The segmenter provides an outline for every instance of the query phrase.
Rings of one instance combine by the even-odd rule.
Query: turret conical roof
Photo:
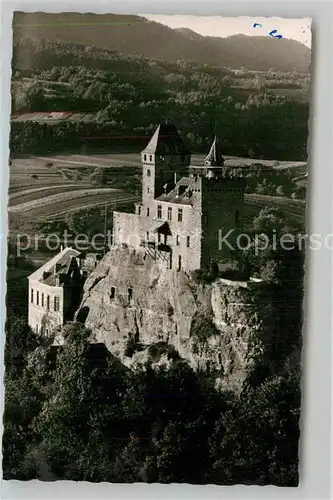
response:
[[[209,152],[205,159],[205,164],[207,164],[213,166],[222,166],[224,162],[218,143],[217,137],[215,136]]]

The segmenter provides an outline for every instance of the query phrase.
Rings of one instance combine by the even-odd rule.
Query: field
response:
[[[120,203],[132,203],[138,200],[138,196],[120,189],[114,188],[99,182],[96,178],[96,174],[104,168],[115,168],[115,184],[121,177],[121,168],[128,166],[139,166],[139,158],[134,161],[131,155],[97,156],[92,157],[86,156],[71,155],[69,156],[45,157],[34,157],[13,159],[10,168],[10,175],[8,205],[8,214],[30,218],[37,222],[55,218],[64,217],[66,213],[89,207],[94,207],[108,203],[111,207]]]
[[[134,175],[127,172],[125,167],[130,167],[140,176],[140,154],[110,154],[104,155],[96,154],[92,156],[86,155],[61,155],[49,157],[14,158],[10,167],[10,176],[8,206],[9,215],[18,220],[30,219],[37,223],[43,221],[55,219],[60,220],[64,218],[67,213],[86,208],[101,206],[107,203],[111,209],[120,204],[132,204],[139,200],[140,193],[129,192],[126,188],[117,188],[118,180],[126,181]],[[253,195],[246,195],[246,203],[253,208],[269,205],[278,206],[290,216],[294,216],[297,220],[304,219],[305,202],[285,198]],[[226,165],[233,166],[244,166],[259,162],[270,168],[295,168],[295,178],[301,173],[300,179],[304,179],[303,172],[306,168],[306,164],[301,162],[282,162],[232,157],[226,156]],[[111,177],[114,181],[114,187],[104,183],[100,183],[95,175],[107,168],[111,173]],[[202,164],[203,155],[193,155],[192,164]],[[112,173],[114,168],[114,177]]]

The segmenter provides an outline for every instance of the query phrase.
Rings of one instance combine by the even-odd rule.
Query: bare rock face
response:
[[[168,269],[163,262],[154,260],[144,249],[114,247],[106,255],[86,281],[81,305],[76,318],[83,317],[86,327],[92,330],[92,341],[103,342],[111,353],[117,356],[127,365],[147,359],[147,348],[153,344],[170,345],[195,368],[202,367],[208,368],[214,373],[219,386],[234,390],[240,390],[243,382],[255,364],[262,351],[260,340],[260,323],[251,305],[251,289],[244,284],[218,279],[211,284],[198,283],[193,275]],[[128,348],[129,344],[134,348],[130,354]]]

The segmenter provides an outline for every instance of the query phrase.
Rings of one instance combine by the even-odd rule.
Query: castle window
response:
[[[144,155],[144,161],[148,160],[147,159],[147,155],[145,153]]]
[[[50,308],[50,297],[48,294],[47,299],[47,310],[51,309]]]
[[[128,299],[130,303],[133,297],[133,292],[132,288],[129,288],[128,291]]]
[[[35,290],[31,289],[31,300],[30,298],[32,304],[34,301],[34,291]]]
[[[148,195],[150,192],[150,188],[148,186],[147,191]]]
[[[54,297],[54,311],[58,312],[60,308],[60,298],[58,297]]]
[[[161,235],[158,231],[158,243],[162,242],[161,241]]]
[[[149,241],[149,231],[147,231],[146,234],[146,240]]]
[[[176,237],[176,245],[179,246],[180,244],[180,237],[178,234]]]
[[[190,245],[190,236],[187,236],[187,246],[189,249]]]
[[[148,206],[147,211],[147,217],[149,217],[150,211]]]
[[[162,207],[163,206],[159,205],[157,207],[157,218],[160,219],[162,218]]]
[[[41,298],[41,306],[44,307],[44,293],[42,293]]]
[[[115,287],[111,287],[110,298],[110,299],[114,299],[115,297]]]
[[[140,216],[141,212],[141,206],[138,206],[138,213]]]
[[[147,171],[147,177],[151,177],[151,171],[149,168]]]
[[[183,218],[183,209],[179,208],[181,209],[178,209],[178,222],[182,222]]]
[[[179,255],[178,258],[178,271],[182,270],[181,269],[182,263],[181,255]]]
[[[172,208],[170,207],[168,207],[168,220],[171,221],[172,219]]]
[[[36,305],[39,305],[39,291],[37,291],[36,294]]]
[[[152,162],[153,159],[151,154],[149,157],[149,161]]]

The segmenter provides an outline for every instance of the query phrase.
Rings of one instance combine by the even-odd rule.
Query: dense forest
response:
[[[161,342],[149,345],[147,362],[127,368],[108,352],[104,344],[89,344],[91,333],[81,323],[71,323],[62,328],[65,346],[51,346],[52,338],[36,337],[26,324],[25,318],[11,313],[6,325],[5,366],[5,400],[3,450],[4,479],[35,479],[48,480],[63,479],[81,481],[140,482],[173,482],[229,484],[272,484],[280,486],[296,486],[298,482],[298,453],[300,398],[299,360],[301,341],[304,254],[300,249],[277,251],[270,245],[258,255],[254,246],[238,258],[243,271],[265,279],[265,286],[253,295],[253,307],[271,323],[273,336],[270,344],[265,346],[266,354],[250,373],[240,395],[216,389],[213,374],[207,369],[194,371],[171,346]],[[278,236],[294,232],[279,212],[273,209],[263,209],[253,221],[253,233],[278,231]],[[215,276],[201,276],[203,282]],[[132,357],[132,350],[128,348],[127,356]]]
[[[90,333],[79,324],[69,324],[65,329],[66,347],[51,347],[47,339],[36,338],[20,319],[11,318],[7,325],[6,372],[6,403],[4,415],[3,458],[4,478],[21,480],[38,479],[62,479],[88,481],[133,482],[176,482],[228,484],[273,484],[283,486],[296,486],[298,482],[298,425],[300,398],[298,373],[288,361],[279,375],[269,377],[257,384],[250,380],[239,397],[228,393],[221,393],[215,389],[208,372],[195,372],[174,353],[169,353],[168,365],[153,368],[154,352],[146,366],[126,370],[101,344],[90,344],[87,339]],[[161,346],[154,346],[157,352]]]
[[[308,104],[267,92],[272,87],[306,88],[308,80],[297,74],[286,75],[269,72],[263,79],[257,75],[245,72],[246,80],[225,69],[208,69],[194,63],[182,61],[171,63],[106,52],[104,69],[98,68],[103,58],[99,49],[87,50],[83,47],[62,42],[49,42],[41,40],[24,40],[25,46],[32,45],[37,69],[24,70],[17,65],[15,54],[20,51],[20,44],[16,47],[13,58],[12,113],[55,111],[68,111],[82,114],[81,118],[69,119],[53,122],[44,122],[12,120],[10,144],[12,154],[57,151],[94,146],[115,151],[139,151],[158,123],[166,119],[175,123],[193,152],[205,153],[215,132],[219,135],[224,154],[269,159],[304,161],[307,156]]]

